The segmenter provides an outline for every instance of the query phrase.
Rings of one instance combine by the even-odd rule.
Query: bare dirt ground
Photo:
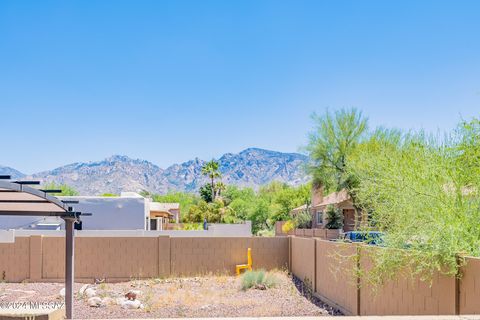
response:
[[[137,280],[121,283],[104,283],[90,286],[95,292],[96,301],[101,301],[100,306],[96,307],[89,306],[89,297],[78,293],[83,284],[75,284],[75,317],[85,319],[114,318],[149,318],[172,317],[249,317],[272,316],[324,316],[340,314],[335,310],[329,307],[317,299],[311,297],[298,281],[294,281],[287,273],[278,271],[274,273],[278,279],[278,283],[275,287],[264,290],[256,289],[240,290],[240,278],[229,276],[206,276],[190,278],[180,278]],[[0,302],[62,302],[63,298],[60,294],[63,284],[55,283],[0,283]],[[132,290],[137,293],[136,299],[141,303],[141,307],[137,309],[126,309],[121,301],[125,302],[125,294]]]

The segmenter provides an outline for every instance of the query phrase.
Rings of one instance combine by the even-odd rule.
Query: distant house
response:
[[[356,218],[352,200],[345,189],[338,192],[334,192],[325,196],[323,194],[323,187],[312,187],[311,204],[308,209],[312,216],[312,228],[325,228],[325,226],[328,222],[326,215],[327,206],[331,205],[338,209],[342,210],[343,216],[343,229],[345,232],[355,230],[358,219]],[[294,216],[307,209],[307,205],[303,205],[292,210],[290,214]]]
[[[164,203],[152,202],[151,200],[133,192],[122,192],[120,196],[111,197],[99,196],[73,196],[57,197],[62,200],[70,200],[79,201],[74,206],[76,210],[83,212],[92,213],[92,216],[83,216],[81,225],[76,225],[77,228],[83,230],[164,230],[167,223],[180,221],[180,205],[177,203]],[[36,217],[20,217],[0,216],[0,229],[60,230],[64,228],[64,222],[61,218],[49,217],[42,218]]]
[[[179,224],[180,218],[180,203],[168,203],[150,202],[149,206],[150,210],[150,230],[163,230],[165,225],[172,221]]]

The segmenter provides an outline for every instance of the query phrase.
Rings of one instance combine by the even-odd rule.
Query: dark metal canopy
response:
[[[39,181],[5,181],[11,177],[4,175],[0,177],[0,215],[17,216],[57,216],[65,219],[66,241],[65,280],[65,291],[66,315],[67,319],[73,319],[73,309],[74,255],[74,223],[78,221],[81,214],[68,205],[79,201],[62,201],[55,197],[48,194],[59,190],[42,190],[29,187],[29,185],[38,185]],[[83,215],[92,215],[83,213]]]

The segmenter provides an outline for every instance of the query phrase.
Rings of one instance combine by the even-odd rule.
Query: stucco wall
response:
[[[75,204],[75,210],[87,213],[92,213],[92,216],[82,216],[82,226],[84,230],[144,230],[145,228],[147,214],[146,199],[137,197],[58,197],[63,200],[79,200],[79,204]],[[56,223],[60,224],[62,230],[64,227],[64,222],[61,218],[55,217],[29,217],[7,216],[0,216],[0,229],[6,230],[9,229],[29,229],[30,225],[43,222]]]
[[[75,204],[75,210],[82,212],[92,213],[92,216],[86,216],[82,217],[82,226],[84,230],[137,230],[135,229],[145,230],[146,220],[148,211],[146,199],[141,197],[58,197],[62,199],[73,200],[79,200],[79,204]]]

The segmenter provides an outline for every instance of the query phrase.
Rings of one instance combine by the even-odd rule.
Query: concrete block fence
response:
[[[137,237],[76,237],[75,242],[75,281],[91,282],[95,279],[105,279],[112,282],[143,278],[153,278],[175,276],[192,276],[210,273],[234,274],[236,264],[247,263],[247,249],[251,247],[255,268],[272,269],[288,268],[289,254],[289,239],[284,237],[273,238],[251,237],[198,237],[141,236]],[[34,235],[26,237],[16,237],[14,243],[0,243],[0,281],[15,282],[28,281],[63,282],[65,263],[65,237]]]
[[[298,236],[278,237],[182,237],[158,236],[100,236],[92,235],[76,237],[75,246],[75,277],[78,282],[92,282],[96,277],[111,282],[135,279],[210,274],[234,274],[236,264],[246,263],[247,248],[252,248],[254,268],[273,269],[287,268],[296,276],[310,285],[315,295],[349,315],[437,315],[480,314],[480,258],[466,258],[466,264],[461,270],[461,279],[436,274],[431,283],[399,277],[374,288],[360,275],[368,273],[371,266],[368,250],[380,250],[374,247],[328,241],[315,237],[315,229],[312,237]],[[0,281],[15,282],[27,281],[50,282],[62,282],[64,275],[64,240],[62,236],[31,235],[15,237],[15,241],[10,243],[0,243]]]
[[[340,310],[347,315],[433,315],[480,314],[480,258],[466,258],[466,264],[461,271],[462,277],[459,279],[438,274],[433,277],[431,285],[418,279],[412,279],[400,276],[391,281],[387,281],[380,286],[373,287],[360,275],[367,274],[371,266],[368,250],[384,250],[373,247],[327,241],[320,239],[300,237],[290,237],[291,262],[291,270],[294,275],[312,285],[312,289],[319,298]]]

